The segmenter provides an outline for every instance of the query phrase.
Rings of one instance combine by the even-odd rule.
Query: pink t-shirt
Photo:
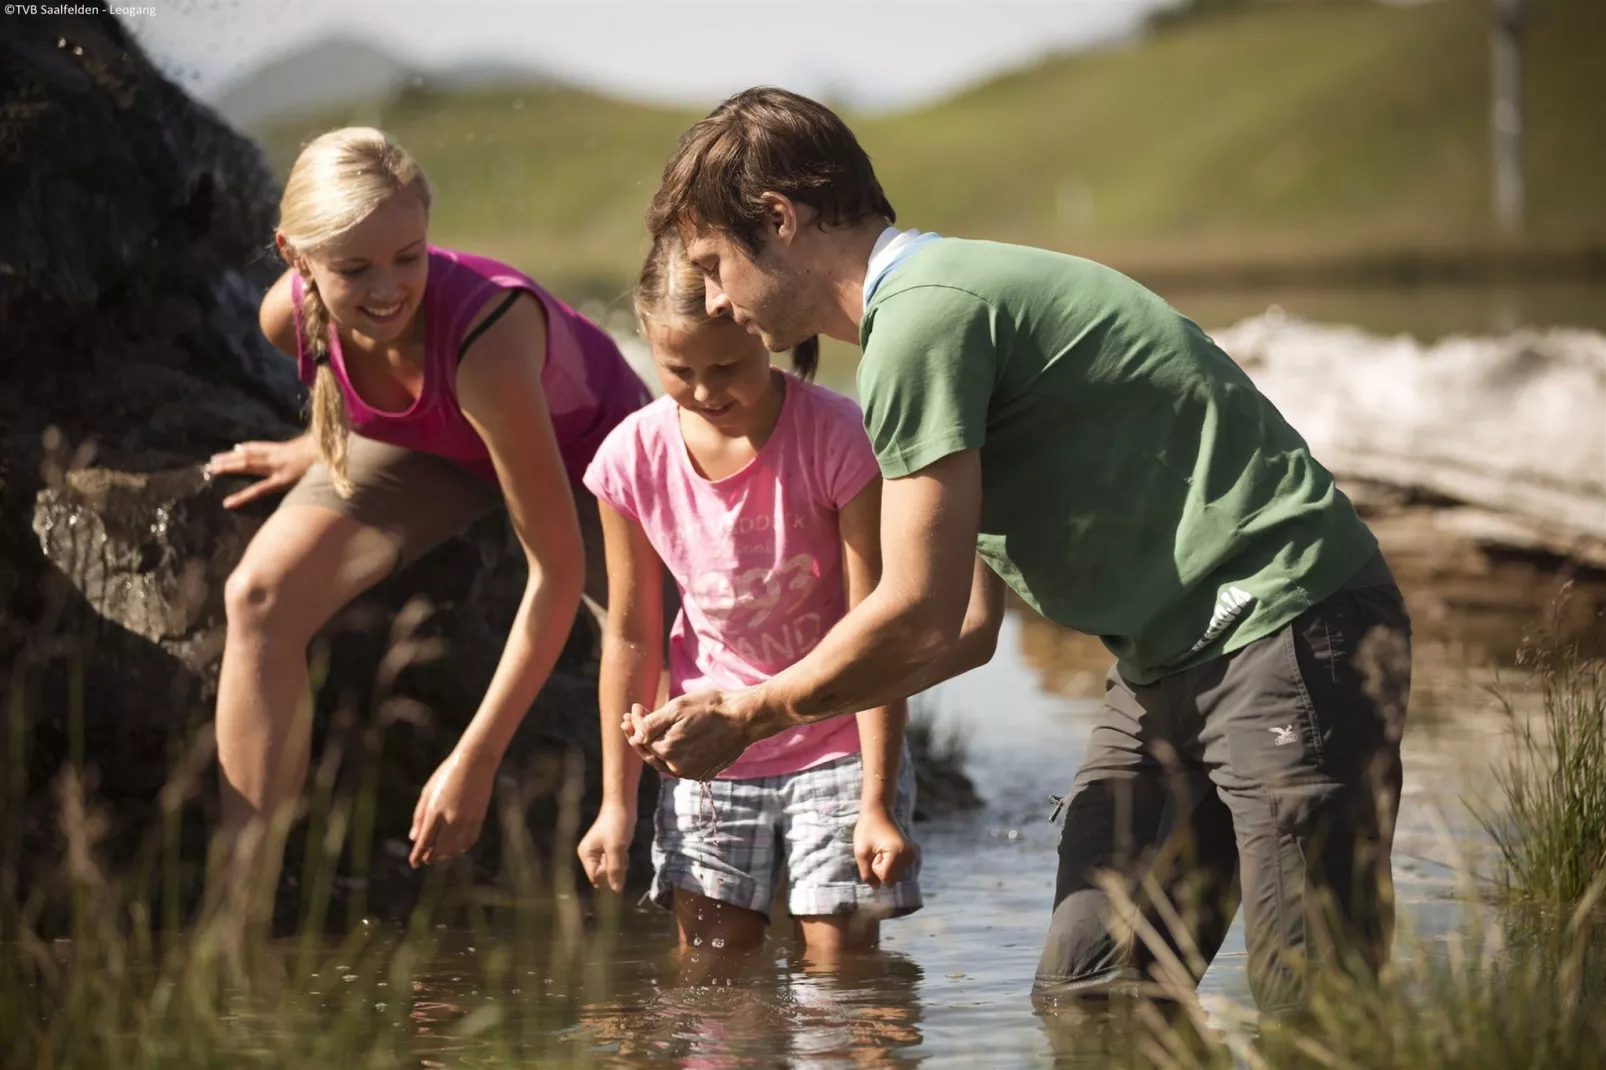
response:
[[[669,643],[671,696],[706,688],[741,688],[758,684],[803,657],[847,610],[838,512],[879,474],[859,408],[850,400],[787,374],[785,398],[773,432],[755,458],[741,470],[717,482],[706,479],[693,466],[680,433],[680,409],[670,397],[661,398],[625,418],[603,441],[584,477],[586,487],[620,513],[637,521],[676,581],[683,601]],[[856,718],[841,716],[788,730],[751,746],[721,778],[752,778],[796,772],[859,750]]]

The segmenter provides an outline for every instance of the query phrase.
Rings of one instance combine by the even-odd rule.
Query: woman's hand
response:
[[[458,747],[437,769],[426,784],[416,806],[410,837],[413,843],[410,861],[412,866],[449,859],[468,850],[478,839],[488,808],[499,760]]]
[[[264,496],[290,488],[304,475],[317,458],[317,448],[309,433],[286,442],[255,441],[237,444],[229,451],[213,455],[205,467],[209,475],[263,476],[260,480],[225,498],[224,507],[233,509]]]
[[[595,888],[605,884],[616,893],[623,891],[629,860],[629,848],[634,836],[637,816],[633,809],[620,803],[604,802],[593,825],[578,845],[577,852],[588,879]]]

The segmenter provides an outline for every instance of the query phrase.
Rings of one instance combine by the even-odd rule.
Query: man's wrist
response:
[[[767,682],[739,692],[728,693],[728,700],[732,702],[734,717],[740,725],[744,737],[749,744],[775,735],[798,723]]]

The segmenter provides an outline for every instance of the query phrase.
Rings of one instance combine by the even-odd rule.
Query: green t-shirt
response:
[[[1151,292],[1117,272],[1081,258],[1019,246],[944,238],[915,251],[879,283],[863,316],[858,382],[866,426],[885,478],[901,478],[959,450],[979,449],[983,489],[978,554],[1028,603],[1052,621],[1103,638],[1127,680],[1141,684],[1223,654],[1271,633],[1340,587],[1376,552],[1376,540],[1303,440],[1241,370],[1201,329]]]

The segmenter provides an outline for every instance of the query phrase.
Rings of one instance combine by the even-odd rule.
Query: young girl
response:
[[[603,437],[650,396],[607,335],[515,269],[494,260],[432,246],[426,240],[432,189],[416,160],[379,130],[352,128],[329,132],[307,145],[287,178],[276,242],[290,269],[268,292],[261,307],[261,327],[274,345],[297,361],[301,379],[312,388],[310,433],[288,443],[245,443],[211,459],[210,472],[265,477],[225,500],[231,508],[273,491],[294,487],[249,545],[226,587],[227,633],[216,706],[225,825],[235,862],[263,837],[277,811],[299,795],[308,763],[306,646],[314,634],[350,599],[504,502],[528,559],[528,585],[494,677],[469,727],[422,792],[414,817],[414,865],[466,851],[478,836],[499,760],[568,637],[584,587],[600,602],[606,598],[602,547],[591,494],[572,490]],[[271,889],[279,860],[270,848],[258,887]],[[590,530],[593,544],[588,562],[582,533]]]
[[[641,765],[618,726],[634,702],[652,708],[660,669],[659,570],[672,572],[683,603],[669,642],[670,694],[698,688],[751,686],[802,657],[845,612],[873,589],[879,575],[879,472],[856,405],[809,382],[818,353],[812,340],[793,354],[798,376],[772,368],[762,342],[728,319],[708,319],[701,280],[672,236],[656,242],[637,285],[636,311],[667,395],[624,420],[601,445],[584,479],[600,502],[610,594],[599,687],[604,746],[604,804],[578,851],[591,883],[622,890]],[[791,730],[754,746],[710,784],[665,778],[655,821],[653,900],[677,914],[682,946],[747,949],[761,943],[780,873],[787,873],[788,903],[808,952],[816,958],[877,943],[879,919],[920,907],[917,853],[910,840],[914,779],[904,752],[905,705],[900,703]]]

